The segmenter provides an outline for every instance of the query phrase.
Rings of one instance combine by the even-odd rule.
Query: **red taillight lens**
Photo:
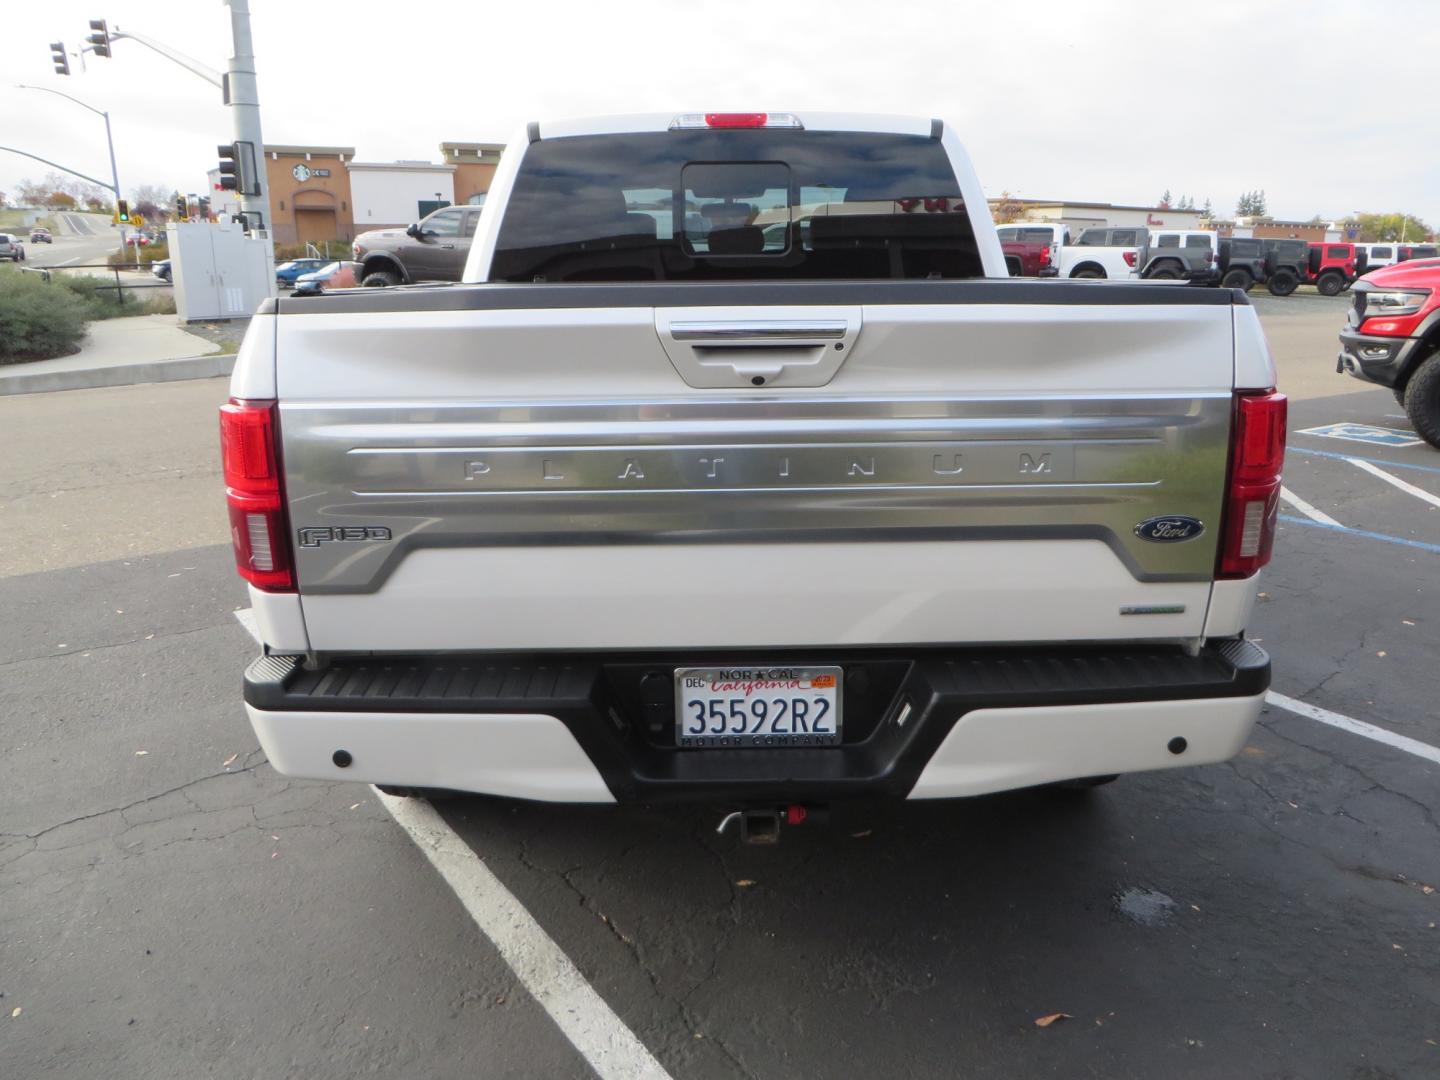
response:
[[[1217,576],[1223,578],[1244,578],[1253,575],[1270,560],[1274,540],[1286,435],[1287,403],[1286,395],[1271,390],[1236,392],[1230,458]]]
[[[1051,262],[1051,252],[1048,247],[1041,250],[1039,258],[1039,264],[1042,266],[1048,266]]]
[[[1126,251],[1122,253],[1125,263],[1132,268],[1136,266],[1138,255],[1137,251]]]
[[[238,573],[254,586],[269,591],[293,591],[295,587],[281,480],[276,402],[232,400],[220,408],[221,452],[232,538]]]
[[[708,126],[714,128],[757,128],[766,126],[767,113],[759,113],[705,113],[705,121]]]

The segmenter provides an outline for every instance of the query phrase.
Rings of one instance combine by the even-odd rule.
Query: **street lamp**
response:
[[[118,206],[122,196],[118,178],[109,113],[98,109],[66,93],[46,87],[42,87],[25,84],[16,84],[17,88],[35,90],[55,94],[83,107],[103,118],[105,123],[108,150],[112,172],[112,182],[110,187],[114,194]],[[122,224],[119,230],[120,236],[120,251],[123,258],[126,254],[125,229]]]

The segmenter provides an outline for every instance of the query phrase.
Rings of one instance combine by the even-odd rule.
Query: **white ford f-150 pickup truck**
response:
[[[570,802],[698,800],[758,813],[866,795],[933,799],[1225,760],[1245,743],[1270,679],[1269,657],[1243,635],[1275,533],[1286,408],[1255,312],[1241,293],[1161,284],[1010,280],[980,184],[954,131],[938,121],[847,114],[642,115],[533,125],[504,152],[462,282],[267,300],[250,325],[220,420],[237,568],[247,581],[265,651],[244,672],[245,707],[272,765],[285,774]]]

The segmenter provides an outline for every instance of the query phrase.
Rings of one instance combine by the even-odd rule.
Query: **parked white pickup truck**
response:
[[[1254,310],[1236,293],[1145,283],[1009,280],[983,194],[955,132],[937,121],[848,115],[664,114],[532,125],[504,153],[462,282],[266,301],[246,334],[220,424],[237,567],[247,581],[265,651],[244,673],[245,707],[270,761],[282,774],[571,802],[701,800],[765,815],[851,796],[947,797],[1225,760],[1245,743],[1269,681],[1269,658],[1243,635],[1274,535],[1286,409]]]

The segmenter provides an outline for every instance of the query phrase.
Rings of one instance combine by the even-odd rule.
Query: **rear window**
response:
[[[1178,248],[1180,245],[1180,237],[1176,234],[1162,234],[1158,238],[1155,246],[1162,248]]]
[[[1188,248],[1208,249],[1211,247],[1210,238],[1202,235],[1192,235],[1185,238],[1184,246]]]
[[[951,165],[939,142],[923,136],[763,129],[734,131],[683,131],[543,139],[527,147],[501,224],[490,279],[517,282],[965,278],[983,276],[978,250]]]
[[[1112,231],[1112,246],[1139,246],[1142,242],[1140,230],[1132,229],[1118,229]]]
[[[1331,259],[1347,259],[1351,257],[1351,252],[1349,248],[1345,246],[1330,246],[1328,249],[1327,257]]]
[[[1038,242],[1049,243],[1053,241],[1054,235],[1053,230],[1042,228],[1024,228],[1019,231],[1019,240],[1027,242]]]
[[[1388,258],[1392,257],[1393,253],[1391,248],[1387,246],[1374,246],[1370,248],[1369,254],[1373,258]]]

